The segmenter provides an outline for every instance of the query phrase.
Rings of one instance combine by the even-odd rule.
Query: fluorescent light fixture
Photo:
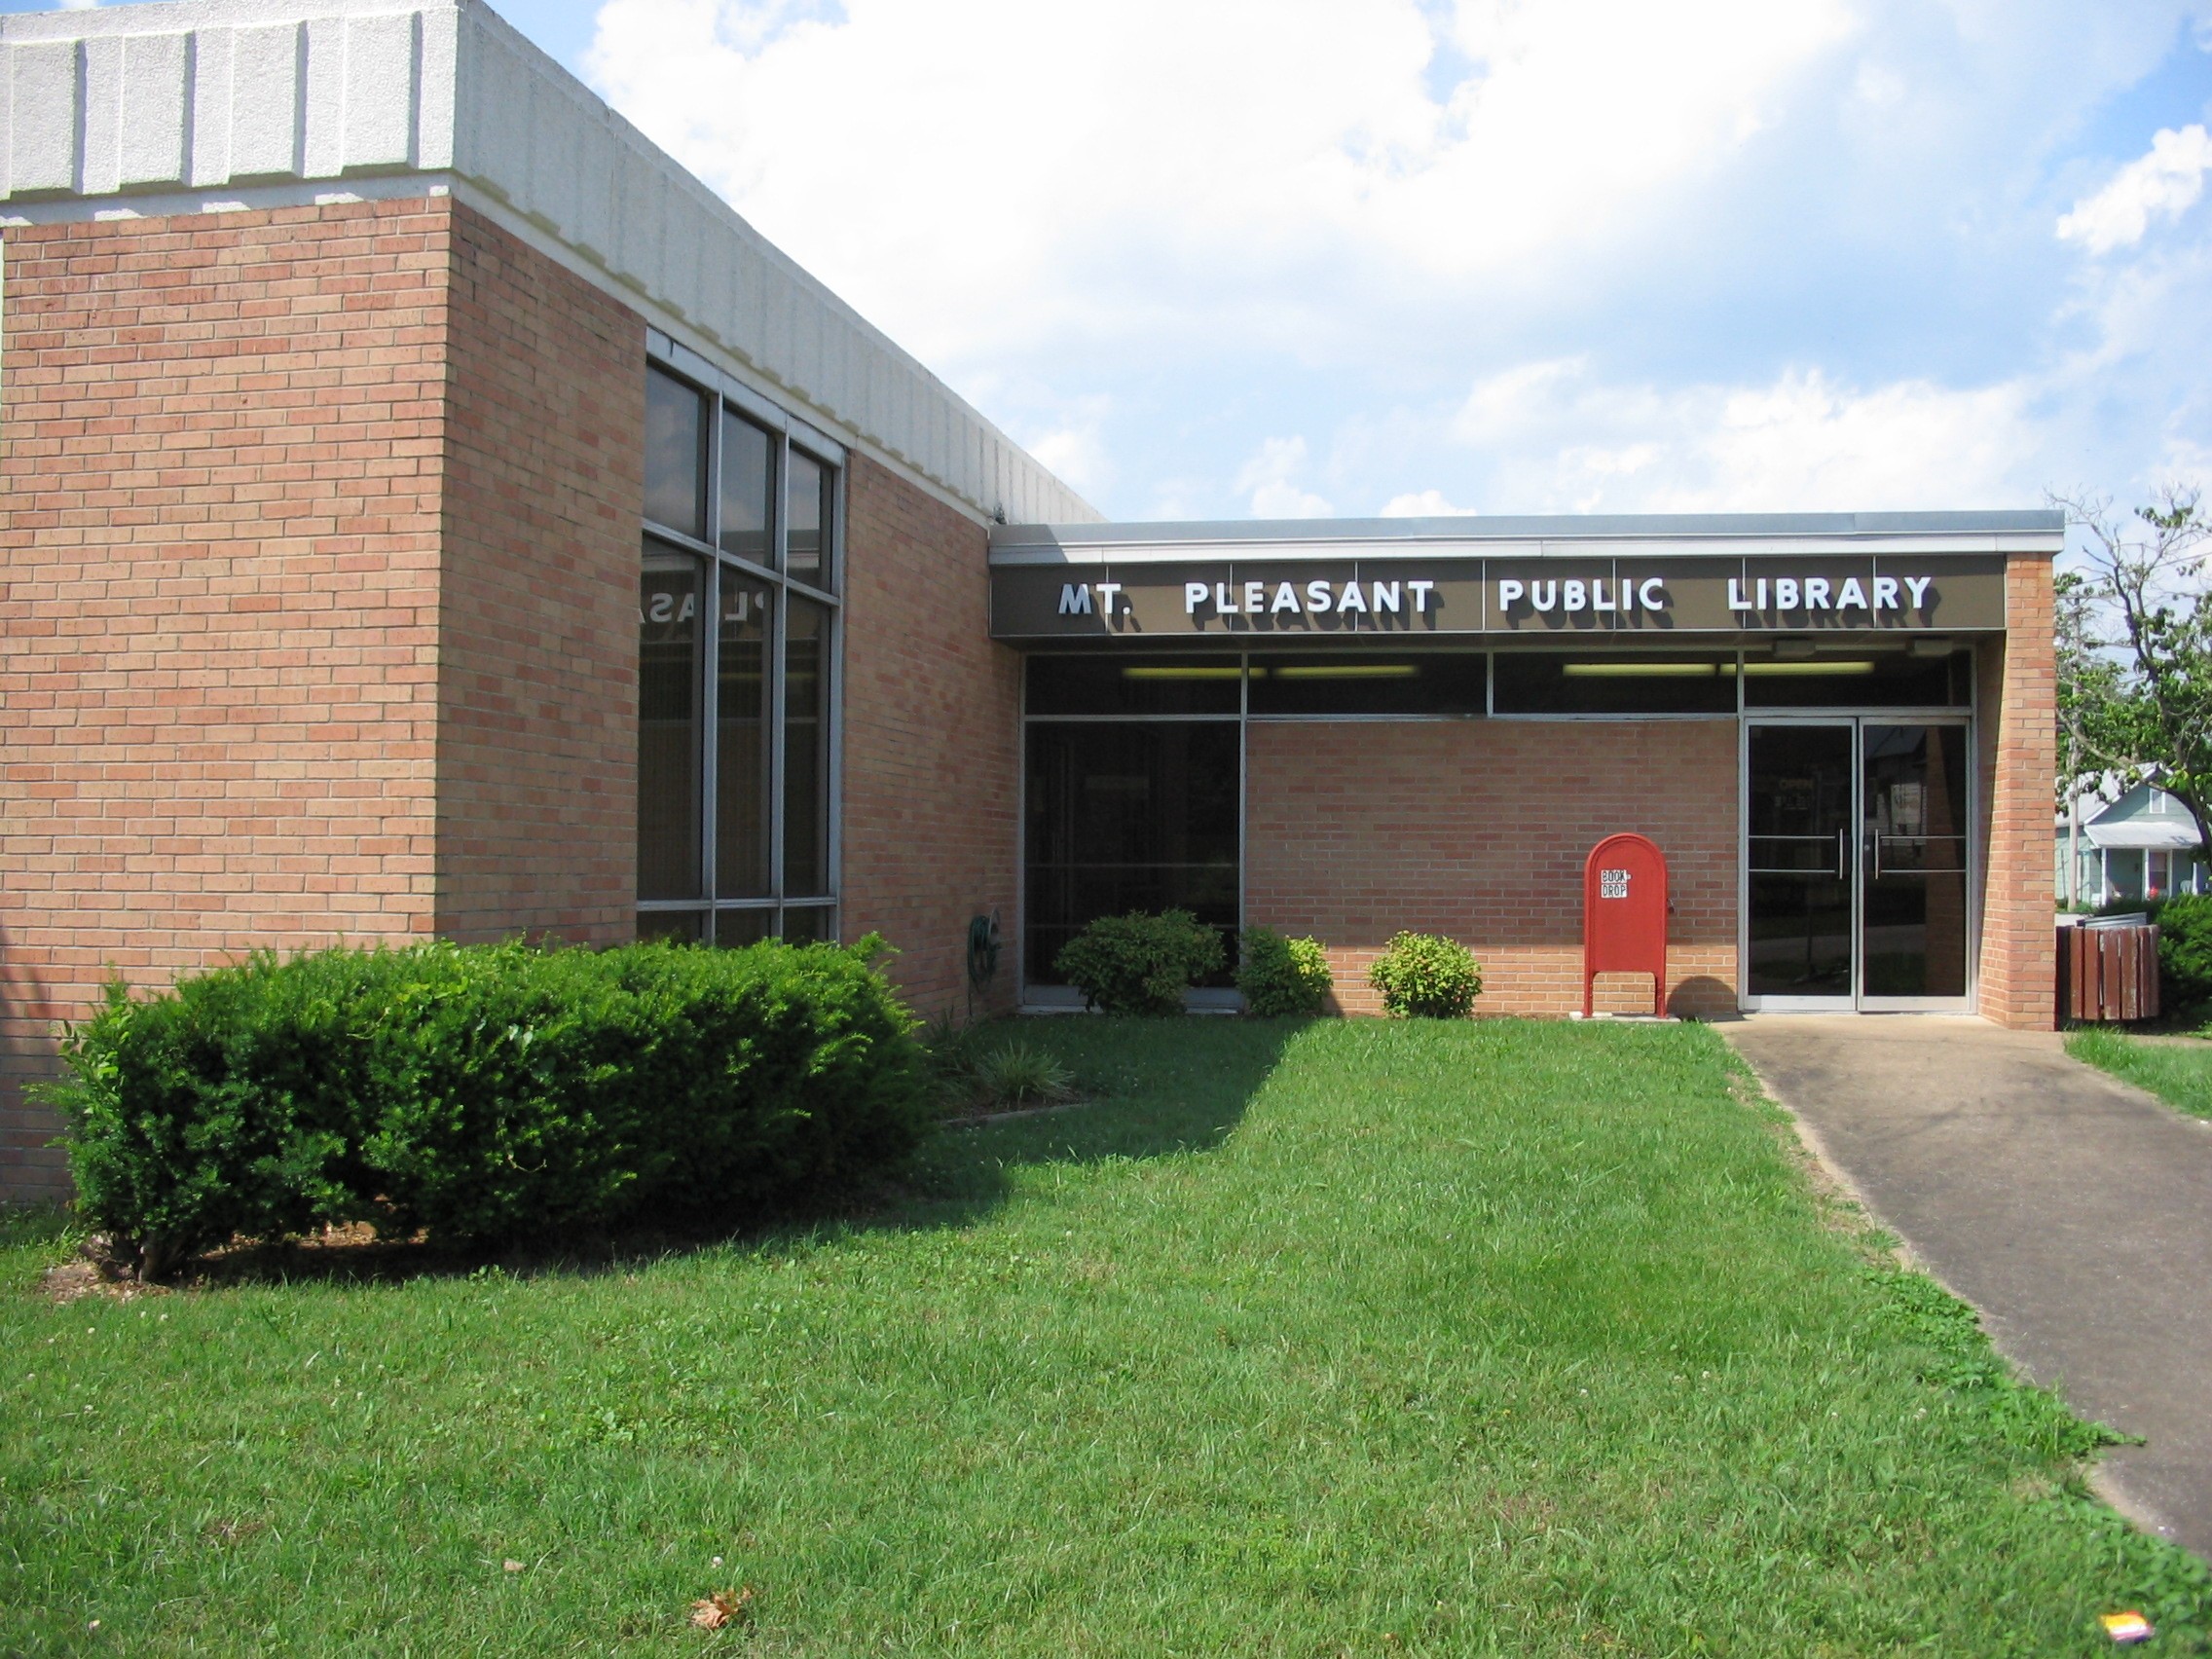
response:
[[[1238,667],[1182,666],[1165,667],[1144,666],[1126,666],[1121,671],[1124,678],[1138,681],[1233,681],[1239,678],[1243,671]]]
[[[1872,675],[1877,665],[1871,659],[1848,660],[1831,659],[1817,661],[1747,661],[1743,666],[1743,673],[1749,677],[1796,676],[1813,676],[1817,677]]]
[[[1280,679],[1297,680],[1404,679],[1417,677],[1419,671],[1415,664],[1346,664],[1340,665],[1277,666],[1272,672]]]
[[[1720,665],[1709,662],[1569,662],[1563,665],[1563,676],[1569,678],[1636,679],[1650,678],[1714,678],[1721,672]]]

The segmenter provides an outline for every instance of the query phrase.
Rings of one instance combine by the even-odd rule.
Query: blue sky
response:
[[[507,0],[502,12],[733,202],[741,211],[1116,517],[1703,509],[1870,509],[2034,504],[2047,486],[2137,498],[2161,479],[2212,480],[2212,0]]]

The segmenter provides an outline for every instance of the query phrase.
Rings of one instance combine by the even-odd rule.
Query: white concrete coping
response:
[[[912,473],[981,519],[1067,523],[1094,522],[1096,511],[951,389],[766,240],[714,193],[479,0],[176,0],[0,17],[0,225],[205,211],[447,191],[484,209],[679,339],[835,434]]]

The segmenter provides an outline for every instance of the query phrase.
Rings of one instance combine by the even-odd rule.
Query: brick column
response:
[[[2007,561],[2007,639],[1981,646],[1977,690],[1982,809],[1983,897],[1978,1008],[1984,1016],[2005,1026],[2046,1030],[2054,1026],[2055,902],[2051,834],[2056,756],[2052,562],[2047,556],[2015,554]]]

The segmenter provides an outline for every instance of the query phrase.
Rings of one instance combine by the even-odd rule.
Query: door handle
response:
[[[1837,834],[1837,861],[1836,879],[1840,882],[1848,882],[1850,878],[1850,853],[1848,828],[1839,828]]]
[[[1869,879],[1878,880],[1882,875],[1881,859],[1881,848],[1882,834],[1877,830],[1869,833],[1868,838],[1871,869]]]

